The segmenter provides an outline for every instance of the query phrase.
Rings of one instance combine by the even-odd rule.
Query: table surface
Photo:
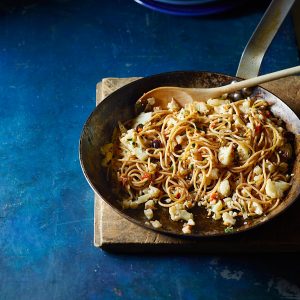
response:
[[[151,11],[131,1],[64,0],[49,1],[21,1],[26,4],[18,7],[15,1],[4,1],[0,5],[0,105],[0,299],[230,299],[300,299],[300,262],[299,255],[205,255],[162,255],[115,255],[103,252],[93,246],[93,193],[82,175],[78,159],[78,141],[83,124],[95,105],[95,85],[102,77],[115,77],[144,76],[170,70],[211,70],[234,75],[244,46],[263,13],[265,5],[243,7],[242,11],[218,16],[191,18],[171,16]],[[266,55],[260,72],[264,73],[300,64],[291,19],[288,17]]]

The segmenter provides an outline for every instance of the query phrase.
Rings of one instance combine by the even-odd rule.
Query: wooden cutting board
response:
[[[300,252],[300,200],[295,203],[284,213],[268,223],[256,229],[238,235],[215,238],[206,238],[199,240],[185,239],[181,239],[159,234],[141,227],[128,221],[116,212],[98,196],[95,194],[94,218],[95,216],[94,229],[94,245],[108,251],[126,253],[155,253],[176,253],[180,252],[187,253],[223,253],[276,252]],[[262,85],[267,89],[274,93],[283,100],[300,116],[300,77],[294,76],[287,78],[278,80]],[[96,104],[118,88],[139,78],[135,77],[133,78],[106,78],[97,84],[96,91]]]

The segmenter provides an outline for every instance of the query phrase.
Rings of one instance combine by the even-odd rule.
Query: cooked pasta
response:
[[[107,154],[103,163],[110,168],[120,183],[125,194],[122,205],[126,209],[144,208],[145,221],[157,228],[162,226],[156,218],[156,209],[168,209],[171,220],[182,222],[182,231],[186,234],[191,233],[193,226],[201,220],[194,219],[193,209],[196,205],[206,209],[213,222],[223,222],[225,227],[230,228],[235,225],[237,219],[245,220],[266,214],[278,206],[283,200],[285,193],[290,187],[290,160],[292,155],[291,136],[284,127],[284,123],[270,112],[268,103],[263,99],[252,99],[248,98],[234,102],[227,99],[210,99],[206,102],[197,102],[191,103],[182,108],[173,99],[165,110],[155,106],[155,99],[148,100],[153,109],[148,112],[143,112],[134,119],[120,126],[121,133],[115,144],[113,158],[111,150],[102,152]]]

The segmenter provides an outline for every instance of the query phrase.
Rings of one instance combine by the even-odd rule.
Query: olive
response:
[[[278,152],[282,157],[286,159],[290,159],[292,156],[293,152],[293,148],[292,148],[291,144],[287,143],[283,145]]]
[[[174,148],[174,149],[176,152],[182,150],[182,146],[179,144],[177,144]]]
[[[138,124],[136,128],[136,131],[139,132],[143,130],[143,125],[142,124]]]
[[[243,96],[245,97],[249,97],[252,93],[252,89],[250,88],[243,88],[241,91]]]
[[[292,144],[293,143],[295,138],[294,134],[288,131],[285,131],[284,134],[285,139]]]
[[[193,173],[188,173],[190,174],[186,175],[186,179],[189,180],[191,180],[193,176]]]
[[[242,99],[242,96],[240,92],[238,90],[237,92],[231,93],[228,95],[229,99],[231,99],[233,101],[237,101]]]
[[[141,114],[139,113],[144,112],[148,103],[149,102],[145,99],[143,99],[138,101],[137,101],[135,105],[135,113],[137,114]]]
[[[161,143],[160,140],[156,140],[158,139],[152,141],[152,147],[157,149],[161,147]]]

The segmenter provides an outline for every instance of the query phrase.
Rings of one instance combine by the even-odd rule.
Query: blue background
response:
[[[185,18],[167,15],[151,11],[131,1],[66,0],[62,1],[33,1],[22,6],[16,6],[10,2],[0,14],[0,216],[0,299],[243,299],[300,299],[300,260],[298,255],[277,254],[271,255],[201,255],[197,256],[181,255],[156,256],[152,255],[112,255],[93,247],[93,193],[82,175],[78,159],[78,142],[82,126],[95,105],[95,84],[104,77],[144,76],[170,70],[210,70],[234,75],[243,49],[262,15],[265,5],[245,6],[239,11],[219,16]],[[285,22],[266,55],[261,69],[264,73],[300,64],[290,16]]]

